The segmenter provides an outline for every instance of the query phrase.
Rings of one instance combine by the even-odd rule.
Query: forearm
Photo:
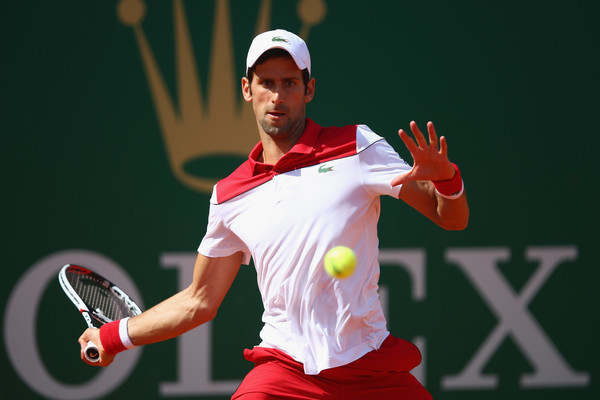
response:
[[[227,257],[217,258],[210,258],[199,254],[195,264],[193,282],[189,287],[160,303],[142,314],[131,319],[128,323],[128,333],[134,345],[144,345],[173,338],[213,319],[216,314],[240,267],[242,256],[240,252]]]
[[[79,339],[82,360],[91,365],[106,366],[112,362],[116,354],[133,346],[139,346],[162,341],[178,336],[214,318],[218,309],[238,272],[243,257],[242,253],[238,252],[230,256],[217,258],[210,258],[199,254],[195,264],[192,284],[187,288],[139,315],[129,319],[116,321],[104,325],[99,330],[90,328],[85,331]],[[98,343],[100,351],[100,360],[96,363],[87,360],[84,355],[85,349],[89,342]]]
[[[451,199],[445,198],[437,193],[434,186],[431,181],[413,181],[403,184],[399,197],[411,206],[441,227],[448,230],[461,230],[467,228],[469,217],[469,209],[466,195],[464,191],[461,196],[455,199]]]
[[[438,223],[446,229],[453,230],[460,230],[465,229],[468,223],[469,212],[468,205],[464,191],[464,185],[459,168],[454,163],[452,165],[455,171],[454,176],[450,179],[434,181],[429,181],[429,186],[433,186],[433,192],[437,205],[436,210],[440,223]]]
[[[436,223],[445,229],[450,230],[462,230],[467,227],[469,219],[469,209],[466,195],[464,190],[461,196],[455,199],[448,199],[438,194],[433,187],[432,191],[436,202]]]
[[[140,315],[130,319],[128,322],[128,333],[134,345],[139,346],[162,341],[176,337],[200,325],[213,319],[216,314],[216,310],[211,306],[209,301],[201,294],[193,294],[189,287],[162,302]]]

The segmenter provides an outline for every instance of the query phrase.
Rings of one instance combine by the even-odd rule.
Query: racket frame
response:
[[[58,277],[60,285],[67,296],[77,308],[86,322],[89,328],[97,328],[93,322],[95,320],[101,325],[112,321],[102,314],[96,314],[94,309],[92,311],[87,303],[83,301],[69,282],[66,273],[68,269],[72,267],[80,269],[84,273],[96,277],[107,290],[112,292],[124,302],[131,312],[132,316],[141,314],[142,312],[138,305],[122,290],[107,279],[85,267],[73,264],[67,264],[62,267]],[[91,362],[99,362],[99,351],[97,345],[89,341],[84,351],[84,355],[87,360]]]

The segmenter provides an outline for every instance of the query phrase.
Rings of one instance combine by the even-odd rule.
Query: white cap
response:
[[[275,29],[277,30],[268,31],[260,34],[254,38],[248,51],[246,73],[254,65],[260,56],[268,50],[278,48],[285,50],[290,54],[300,70],[307,69],[310,76],[311,70],[311,64],[310,55],[305,41],[298,36],[292,33],[282,29]]]

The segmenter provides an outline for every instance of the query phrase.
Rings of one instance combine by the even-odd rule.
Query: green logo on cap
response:
[[[279,36],[275,36],[277,37],[273,37],[272,40],[274,42],[285,42],[289,44],[289,41],[286,39]]]

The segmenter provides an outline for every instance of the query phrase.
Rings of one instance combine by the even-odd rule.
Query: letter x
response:
[[[572,386],[586,386],[590,375],[573,371],[527,308],[529,304],[553,272],[562,262],[577,259],[577,249],[573,247],[547,247],[543,248],[529,248],[526,253],[527,261],[539,261],[539,266],[522,289],[520,293],[516,293],[498,270],[496,263],[509,260],[510,250],[506,248],[470,249],[450,249],[446,254],[446,260],[456,264],[469,279],[498,320],[498,324],[490,334],[464,369],[457,375],[447,376],[442,379],[442,387],[449,389],[482,388],[495,388],[498,384],[496,375],[483,375],[482,370],[506,336],[510,334],[512,338],[534,369],[533,373],[523,375],[520,380],[520,387]]]

